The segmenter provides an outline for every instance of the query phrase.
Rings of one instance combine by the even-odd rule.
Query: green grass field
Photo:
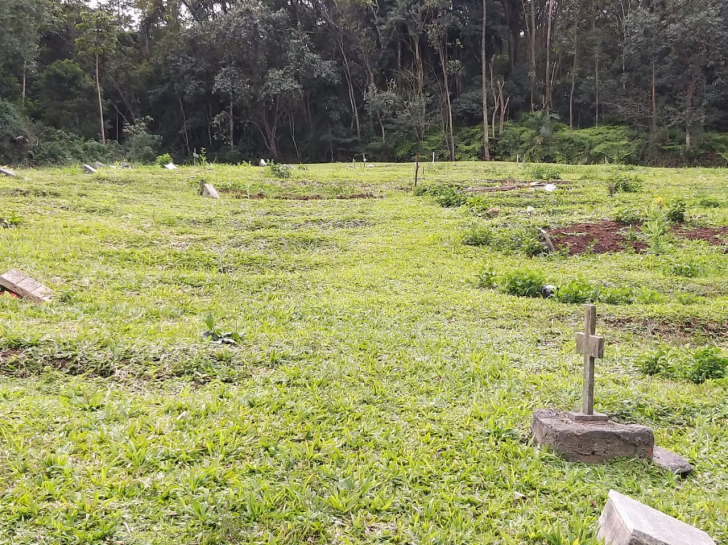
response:
[[[312,165],[281,181],[258,167],[140,168],[81,174],[80,169],[20,171],[26,179],[0,177],[0,226],[0,264],[0,273],[14,267],[44,282],[57,293],[54,302],[44,306],[0,296],[0,543],[210,544],[215,543],[594,544],[597,519],[611,487],[708,531],[718,543],[728,543],[728,381],[714,379],[701,384],[646,375],[635,369],[634,359],[660,344],[728,347],[728,256],[722,247],[667,236],[663,252],[527,256],[518,250],[465,245],[462,238],[474,228],[557,227],[612,218],[619,207],[647,208],[654,200],[686,200],[689,225],[728,226],[728,170],[621,168],[616,166],[558,167],[565,183],[552,193],[530,189],[481,195],[463,207],[444,208],[432,197],[412,194],[413,165]],[[598,333],[606,337],[606,358],[597,362],[596,407],[620,420],[653,426],[658,444],[686,456],[697,470],[684,481],[640,459],[595,466],[567,463],[554,454],[535,449],[528,429],[534,408],[574,409],[580,402],[582,358],[575,352],[575,333],[582,328],[583,306],[549,299],[519,297],[478,285],[484,268],[499,278],[515,270],[533,269],[558,286],[580,278],[604,288],[627,287],[642,295],[631,304],[598,304]],[[500,178],[533,179],[521,164],[425,164],[422,183],[480,187]],[[606,180],[618,172],[643,178],[642,191],[608,196]],[[239,345],[216,345],[202,338],[210,315],[219,331],[240,333]],[[196,188],[203,177],[222,192],[219,202],[198,196]],[[490,206],[501,210],[492,220],[479,213]],[[699,273],[676,276],[685,262]]]

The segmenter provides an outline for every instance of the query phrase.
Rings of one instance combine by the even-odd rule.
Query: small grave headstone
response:
[[[52,291],[41,283],[17,270],[13,269],[0,276],[0,286],[9,291],[23,298],[26,298],[38,303],[43,303],[51,301]]]
[[[0,169],[0,174],[2,174],[9,177],[15,177],[19,176],[13,171],[9,169],[1,168]]]
[[[705,532],[615,491],[610,489],[607,502],[599,520],[599,527],[597,538],[602,540],[608,545],[715,545],[714,540]]]
[[[547,192],[552,192],[556,190],[557,188],[556,184],[547,184],[543,186],[543,190]]]
[[[212,184],[206,183],[204,181],[200,181],[200,195],[204,197],[215,199],[219,199],[220,198],[219,194]]]
[[[260,159],[259,164],[260,167],[264,167],[268,165],[264,159]]]
[[[169,163],[164,165],[164,168],[168,170],[176,170],[178,167],[173,163]]]
[[[95,162],[94,162],[92,166],[97,169],[102,168],[103,168],[106,166],[102,163],[97,161]]]
[[[96,173],[96,169],[93,167],[87,164],[84,164],[83,167],[85,173],[90,174]]]
[[[120,165],[120,168],[123,169],[131,169],[131,165],[126,162],[122,162]]]

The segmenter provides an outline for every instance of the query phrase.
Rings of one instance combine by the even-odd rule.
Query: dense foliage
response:
[[[188,162],[205,150],[210,159],[235,162],[266,157],[279,161],[384,160],[412,160],[417,153],[448,159],[494,158],[547,162],[583,163],[724,164],[728,159],[728,70],[728,5],[722,0],[588,0],[381,0],[375,3],[347,0],[284,0],[4,0],[0,7],[0,162],[58,163],[104,157],[148,161],[163,151]]]

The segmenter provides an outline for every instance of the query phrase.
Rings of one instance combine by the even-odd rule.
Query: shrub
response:
[[[545,283],[543,275],[539,272],[531,270],[516,270],[510,272],[504,276],[502,283],[502,290],[511,295],[530,297],[541,297],[541,290]]]
[[[634,302],[634,291],[631,287],[625,286],[620,287],[601,288],[598,293],[597,297],[598,301],[608,304],[620,305],[621,304],[630,304]]]
[[[596,300],[598,290],[587,281],[581,278],[577,278],[570,281],[563,285],[559,286],[557,293],[557,300],[564,303],[584,303]]]
[[[609,186],[614,193],[636,193],[640,191],[643,184],[643,180],[636,176],[632,176],[621,173],[617,173],[610,177],[609,182]]]
[[[538,165],[529,165],[526,172],[529,176],[536,180],[559,180],[561,175],[559,170],[554,167],[546,165],[536,164]]]
[[[170,154],[166,153],[166,154],[161,155],[156,158],[156,163],[157,165],[162,167],[168,164],[173,163],[173,160]]]
[[[492,288],[496,287],[496,279],[497,275],[494,269],[490,266],[485,266],[478,274],[478,286],[482,288]]]
[[[631,225],[639,223],[643,220],[639,211],[633,208],[625,207],[620,207],[615,210],[614,219],[619,223],[627,225]]]
[[[720,208],[725,204],[720,200],[713,197],[702,197],[698,203],[701,207],[708,208]]]
[[[435,197],[445,195],[451,192],[456,190],[456,186],[449,184],[434,184],[430,185],[420,185],[414,188],[413,194],[416,196],[426,196]]]
[[[669,226],[669,222],[665,213],[659,206],[653,205],[648,211],[648,218],[642,227],[642,233],[646,238],[651,252],[657,255],[664,253],[667,249],[667,234]]]
[[[154,162],[157,156],[157,150],[161,143],[161,137],[150,133],[148,127],[152,120],[150,117],[139,118],[134,124],[127,125],[123,131],[126,137],[125,148],[127,156],[130,161],[146,164],[150,164]]]
[[[0,99],[0,164],[12,164],[17,162],[22,159],[26,152],[25,147],[16,143],[16,137],[28,134],[27,122],[15,106],[8,101]]]
[[[458,207],[464,205],[467,201],[467,197],[453,189],[448,192],[440,195],[435,198],[436,202],[441,206],[446,208],[453,207]]]
[[[272,163],[268,165],[268,170],[270,175],[276,178],[283,179],[287,179],[291,177],[291,173],[294,168],[289,165],[281,165]]]
[[[675,374],[675,369],[676,359],[674,351],[665,347],[660,347],[638,357],[635,363],[638,370],[650,376],[661,375],[672,378]]]
[[[702,273],[702,268],[699,264],[687,261],[675,262],[669,265],[667,271],[669,275],[678,276],[689,278],[699,277]]]
[[[721,350],[713,345],[696,350],[692,355],[684,374],[687,379],[697,384],[703,383],[704,381],[712,379],[719,379],[726,376],[726,369],[728,366],[728,358],[723,357]]]
[[[668,220],[672,222],[679,223],[683,223],[685,220],[687,206],[685,200],[679,200],[671,202],[668,208],[666,214]]]
[[[463,244],[475,246],[487,246],[496,251],[532,256],[545,253],[546,249],[539,241],[537,227],[517,225],[510,226],[503,224],[498,227],[486,224],[473,224],[464,236]]]

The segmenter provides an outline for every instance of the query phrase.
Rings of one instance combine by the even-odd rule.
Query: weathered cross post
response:
[[[582,410],[578,412],[568,412],[569,416],[576,421],[601,421],[608,420],[608,415],[594,412],[594,386],[595,358],[603,358],[604,350],[604,338],[595,335],[596,325],[596,306],[588,303],[586,307],[585,329],[584,333],[577,333],[577,351],[584,355],[583,387]]]

